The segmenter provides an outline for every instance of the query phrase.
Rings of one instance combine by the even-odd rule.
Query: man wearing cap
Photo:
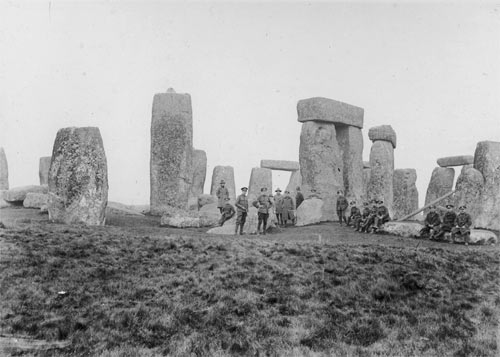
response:
[[[287,222],[290,220],[292,221],[292,224],[295,224],[295,218],[294,211],[295,209],[293,199],[290,195],[290,191],[285,191],[285,195],[283,196],[282,203],[282,217],[283,223],[286,227]]]
[[[269,216],[269,211],[272,205],[272,202],[269,197],[267,193],[267,187],[263,187],[261,190],[261,195],[251,204],[258,209],[258,226],[257,230],[260,235],[260,228],[263,224],[263,234],[266,235],[267,224],[267,220]]]
[[[452,228],[455,226],[455,221],[457,217],[456,213],[453,210],[454,206],[451,204],[447,204],[446,207],[447,210],[444,215],[440,226],[439,231],[435,236],[435,239],[447,238],[446,237],[451,235]]]
[[[371,233],[377,233],[383,224],[390,221],[390,216],[387,208],[384,204],[383,200],[379,200],[377,203],[378,203],[377,211]]]
[[[281,193],[282,192],[278,187],[275,191],[274,200],[274,208],[278,226],[284,225],[283,224],[283,220],[282,215],[283,211],[282,204],[283,197]]]
[[[370,212],[366,220],[363,225],[362,231],[366,233],[371,233],[372,229],[372,227],[375,221],[375,217],[377,216],[378,206],[378,202],[375,198],[371,200],[371,205]]]
[[[354,200],[350,202],[350,214],[347,220],[347,226],[351,226],[351,223],[354,228],[355,228],[357,224],[355,222],[361,218],[361,213],[360,209],[356,207],[356,203]]]
[[[225,205],[226,198],[229,198],[229,192],[227,188],[225,186],[225,181],[221,179],[220,183],[220,187],[218,187],[216,191],[216,195],[218,199],[218,203],[217,208],[219,208],[220,212],[221,213],[222,213],[224,205]]]
[[[297,186],[296,189],[296,195],[295,199],[296,203],[296,207],[298,210],[298,208],[303,201],[304,201],[304,197],[301,191],[299,186]]]
[[[223,206],[221,211],[222,215],[219,221],[219,225],[222,226],[225,222],[233,217],[235,213],[235,209],[234,208],[230,203],[230,198],[226,196],[224,206]]]
[[[342,225],[342,221],[343,221],[347,224],[346,211],[349,205],[348,201],[343,194],[343,190],[339,190],[338,192],[337,190],[337,203],[336,201],[337,217],[338,215],[340,225]]]
[[[459,208],[459,212],[454,223],[456,225],[452,228],[451,235],[453,244],[456,242],[456,237],[464,236],[464,241],[465,245],[468,245],[470,236],[470,228],[472,224],[472,220],[470,214],[466,212],[466,206],[462,204]]]
[[[243,235],[243,230],[246,219],[248,212],[248,200],[246,195],[248,190],[246,186],[241,188],[242,193],[237,197],[235,205],[237,209],[237,215],[235,231],[235,235],[239,234],[238,233],[238,227],[240,227],[240,235]]]
[[[364,231],[370,217],[371,211],[369,204],[369,202],[364,202],[363,205],[364,207],[360,218],[357,223],[356,228],[355,230],[360,232]]]
[[[432,240],[439,229],[439,227],[441,224],[441,220],[439,215],[436,210],[436,205],[432,205],[431,204],[429,213],[427,214],[424,222],[425,226],[420,230],[420,237],[423,238],[427,238],[427,237]]]

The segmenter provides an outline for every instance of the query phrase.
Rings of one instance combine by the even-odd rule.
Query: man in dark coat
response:
[[[451,237],[451,233],[452,229],[455,225],[455,221],[457,217],[457,216],[453,209],[455,207],[451,204],[447,204],[446,207],[447,210],[444,215],[442,219],[442,222],[439,228],[439,232],[435,235],[435,239],[440,239],[447,238],[447,235]]]
[[[262,187],[261,190],[261,194],[253,203],[254,207],[258,208],[258,226],[257,230],[260,235],[260,227],[263,226],[263,233],[265,236],[267,227],[267,222],[269,215],[269,211],[272,206],[272,202],[267,193],[267,187]]]
[[[278,227],[279,226],[283,225],[283,218],[282,213],[283,215],[282,203],[283,195],[280,193],[282,192],[278,187],[275,191],[275,194],[273,198],[274,200],[274,207],[277,223]]]
[[[216,196],[218,199],[218,203],[217,208],[219,208],[221,214],[226,201],[225,198],[229,198],[229,192],[227,188],[225,186],[225,181],[221,179],[220,183],[220,187],[217,188],[216,192]]]
[[[362,231],[366,233],[371,233],[373,224],[374,224],[378,209],[377,200],[373,199],[372,198],[371,203],[370,212],[368,216],[364,222],[363,221],[363,226]]]
[[[337,216],[338,216],[340,225],[342,225],[342,221],[343,221],[347,224],[346,211],[349,205],[348,201],[343,194],[343,190],[339,190],[337,193],[337,204],[336,202]]]
[[[425,238],[434,239],[434,236],[439,229],[439,227],[441,224],[441,219],[437,211],[436,210],[436,206],[431,204],[430,209],[430,210],[426,216],[424,223],[425,225],[420,231],[420,236],[421,238]]]
[[[287,221],[291,220],[293,225],[295,223],[295,219],[294,210],[295,210],[294,203],[289,191],[285,191],[285,194],[281,202],[282,206],[282,215],[283,223],[286,227]]]
[[[455,243],[457,237],[464,237],[464,241],[465,245],[468,245],[470,236],[470,228],[472,224],[472,220],[470,214],[466,212],[466,207],[467,206],[463,205],[459,207],[459,213],[455,220],[455,225],[452,229],[451,234],[452,238],[452,242]]]
[[[367,223],[370,216],[371,211],[368,202],[364,202],[363,206],[364,206],[360,219],[356,221],[355,231],[363,232],[366,224]]]
[[[357,224],[357,221],[361,219],[361,213],[360,209],[356,207],[356,203],[355,201],[351,201],[350,204],[350,214],[347,220],[347,226],[351,226],[351,224],[353,228],[356,228]]]
[[[296,206],[297,210],[298,208],[303,201],[304,201],[304,197],[300,190],[300,187],[296,187],[296,196],[295,200],[296,202]]]
[[[235,231],[235,235],[239,234],[238,233],[238,227],[240,227],[240,235],[243,235],[243,230],[246,219],[248,212],[248,200],[246,195],[248,190],[247,186],[241,188],[242,193],[238,196],[236,200],[235,205],[237,209],[237,215]]]
[[[389,212],[387,208],[384,204],[383,200],[379,200],[377,203],[378,205],[376,215],[374,219],[374,224],[373,224],[371,233],[377,233],[380,229],[383,224],[390,221],[390,217]]]
[[[223,225],[227,220],[231,219],[234,215],[236,213],[234,208],[230,203],[230,198],[228,197],[226,198],[225,199],[225,203],[226,202],[222,209],[222,213],[221,218],[219,221],[220,226],[224,226]]]

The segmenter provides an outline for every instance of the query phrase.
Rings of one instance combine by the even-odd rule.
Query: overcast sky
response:
[[[355,3],[279,2],[246,3],[98,2],[32,2],[2,1],[0,7],[0,144],[7,153],[10,187],[38,184],[38,164],[40,156],[50,156],[57,129],[73,126],[96,126],[100,128],[108,161],[109,199],[126,203],[149,203],[150,124],[153,95],[172,87],[178,92],[191,94],[193,108],[194,146],[207,152],[208,166],[205,191],[209,191],[213,166],[230,165],[235,168],[236,187],[247,185],[252,167],[258,167],[261,159],[298,160],[301,124],[297,120],[297,100],[318,96],[335,99],[364,108],[364,160],[368,160],[371,144],[367,136],[370,127],[389,123],[397,133],[395,168],[416,168],[421,205],[437,158],[455,155],[473,155],[477,142],[485,140],[500,141],[500,6],[492,2],[397,4],[382,2]],[[274,173],[274,188],[286,186],[290,174]]]

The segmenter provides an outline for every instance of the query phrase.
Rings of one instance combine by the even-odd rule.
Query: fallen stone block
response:
[[[294,172],[300,169],[299,162],[295,161],[277,160],[261,160],[260,166],[261,168],[265,168],[273,170],[290,171]]]
[[[437,164],[441,167],[461,166],[473,164],[475,158],[471,155],[463,155],[461,156],[454,156],[441,158],[437,159]]]
[[[323,204],[324,204],[322,200],[317,198],[311,198],[304,200],[297,210],[296,213],[296,226],[302,226],[320,223],[322,219]]]
[[[363,123],[364,109],[362,108],[338,101],[321,97],[314,97],[311,98],[300,100],[297,105],[298,119],[299,122],[318,121],[329,122],[335,124],[342,124],[363,128]]]
[[[393,128],[389,125],[380,125],[382,126],[378,126],[370,128],[368,134],[369,139],[373,142],[378,141],[376,140],[388,141],[392,143],[393,148],[396,148],[397,139],[396,134]]]
[[[393,221],[385,223],[382,227],[380,231],[390,234],[403,237],[410,238],[418,238],[420,235],[420,231],[424,226],[417,222],[400,222]]]
[[[28,193],[27,193],[26,197],[23,202],[23,206],[26,208],[40,208],[48,204],[48,194],[42,193],[38,193],[30,192]]]
[[[497,235],[493,232],[488,230],[478,229],[471,229],[470,239],[469,242],[470,244],[479,245],[492,245],[497,244],[498,240],[498,239]]]
[[[28,193],[41,193],[48,194],[48,185],[30,185],[26,186],[16,187],[5,191],[3,197],[6,202],[13,204],[17,204],[21,205],[25,199]]]

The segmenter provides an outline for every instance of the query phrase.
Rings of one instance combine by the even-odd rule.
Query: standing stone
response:
[[[256,168],[252,168],[248,189],[248,196],[249,204],[258,197],[261,193],[261,188],[266,187],[267,189],[267,194],[272,194],[272,171],[271,169],[255,167]]]
[[[426,205],[440,197],[452,191],[455,173],[455,170],[452,168],[448,168],[436,167],[433,171],[431,177],[428,188],[426,193],[425,204]],[[444,206],[449,203],[452,203],[453,199],[449,197],[438,203],[439,206]],[[424,217],[428,213],[429,209],[425,209],[424,212]]]
[[[39,160],[39,175],[40,185],[48,185],[48,177],[51,159],[51,155],[47,157],[41,157]]]
[[[216,166],[213,170],[211,186],[210,194],[215,196],[217,188],[220,186],[220,181],[223,180],[225,181],[225,187],[228,189],[230,198],[233,204],[237,196],[236,195],[234,175],[234,170],[232,166]]]
[[[371,174],[371,169],[369,168],[364,168],[363,171],[363,175],[362,180],[363,178],[363,183],[362,202],[357,202],[359,207],[361,207],[364,202],[368,201],[368,193],[367,195],[368,184],[370,180]]]
[[[482,191],[480,200],[481,204],[478,217],[475,220],[475,226],[479,228],[484,228],[500,230],[500,142],[486,141],[482,141],[477,144],[474,157],[474,168],[481,172],[484,178],[484,185]]]
[[[394,169],[393,184],[394,195],[393,204],[394,215],[392,219],[398,219],[405,216],[418,209],[418,191],[416,186],[417,174],[415,169]]]
[[[199,195],[203,194],[203,191],[205,183],[207,167],[207,156],[204,150],[193,150],[193,174],[191,190],[191,197],[195,197],[197,201]]]
[[[311,194],[311,190],[315,189],[317,194],[323,201],[321,221],[327,221],[336,220],[336,204],[337,190],[344,188],[343,179],[343,163],[341,153],[337,142],[335,125],[325,122],[308,121],[303,124],[300,138],[299,157],[302,179],[302,192],[306,198]]]
[[[152,113],[151,132],[150,184],[150,196],[151,214],[160,215],[170,206],[183,209],[187,209],[193,176],[192,163],[193,147],[193,132],[191,98],[189,94],[179,94],[171,89],[166,93],[158,94],[154,96]]]
[[[8,171],[8,164],[5,152],[3,147],[0,147],[0,190],[9,190]]]
[[[363,164],[362,156],[363,148],[363,139],[361,129],[352,126],[336,125],[336,134],[338,143],[342,154],[343,164],[343,172],[344,194],[349,200],[354,199],[359,202],[363,194],[363,176],[362,178]]]
[[[301,187],[302,185],[302,178],[300,170],[299,170],[292,172],[290,177],[289,182],[286,188],[287,192],[288,190],[294,199],[295,198],[296,190],[297,187]]]
[[[73,127],[60,129],[57,134],[54,144],[48,178],[49,191],[48,208],[50,221],[60,221],[66,223],[82,223],[90,225],[105,225],[105,211],[107,204],[108,192],[107,162],[100,131],[95,127],[88,127],[78,128]]]
[[[393,206],[393,183],[394,161],[394,149],[392,144],[390,141],[380,140],[376,140],[371,147],[370,156],[370,161],[371,173],[367,188],[367,199],[370,200],[374,199],[378,200],[382,199],[384,201],[384,205],[388,208],[391,219],[394,215]]]
[[[467,205],[467,212],[470,214],[473,221],[473,226],[475,226],[481,212],[481,195],[484,184],[484,178],[480,171],[473,168],[466,169],[468,170],[463,170],[457,179],[455,187],[455,191],[453,203],[457,209],[460,205]]]

